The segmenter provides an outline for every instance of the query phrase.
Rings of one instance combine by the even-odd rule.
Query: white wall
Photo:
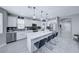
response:
[[[71,22],[63,22],[61,23],[62,27],[62,32],[69,32],[70,34],[71,30]]]
[[[73,14],[75,15],[67,16],[67,17],[71,18],[72,22],[72,35],[76,34],[77,32],[79,35],[79,14]]]
[[[4,33],[0,34],[0,47],[6,44],[6,33],[7,21],[8,20],[7,17],[8,19],[7,15],[7,11],[1,8],[0,9],[0,13],[3,13],[3,32]]]
[[[75,15],[71,17],[72,19],[72,32],[73,34],[78,33],[79,33],[79,15]]]

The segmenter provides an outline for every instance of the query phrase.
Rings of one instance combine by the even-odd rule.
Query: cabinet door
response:
[[[17,17],[11,16],[9,16],[8,19],[8,27],[16,27],[17,25]]]
[[[6,42],[7,40],[7,43],[11,42],[12,38],[12,33],[7,33],[6,37],[7,35],[6,39],[7,38]]]
[[[16,41],[16,33],[12,33],[12,40],[10,41]]]
[[[15,41],[16,41],[16,33],[7,33],[6,38],[8,39],[6,40],[7,42],[8,43]]]
[[[17,33],[17,40],[23,39],[26,38],[26,34],[27,36],[26,31],[20,31],[18,32]]]
[[[16,42],[16,33],[14,33],[14,39]]]
[[[17,32],[17,40],[20,40],[22,36],[21,33],[22,32]]]

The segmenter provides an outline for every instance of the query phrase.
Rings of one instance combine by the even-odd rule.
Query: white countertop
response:
[[[42,36],[47,35],[53,32],[51,31],[38,31],[40,32],[35,32],[27,33],[27,39],[30,39],[31,40]]]

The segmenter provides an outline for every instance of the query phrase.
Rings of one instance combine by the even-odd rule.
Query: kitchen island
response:
[[[47,37],[50,36],[55,32],[49,31],[37,31],[39,32],[27,33],[27,48],[30,53],[36,51],[38,49],[34,47],[34,43],[35,43],[45,38],[49,38]]]

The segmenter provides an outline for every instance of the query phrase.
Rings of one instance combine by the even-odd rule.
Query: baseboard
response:
[[[0,48],[6,45],[6,43],[2,44],[1,43]]]

